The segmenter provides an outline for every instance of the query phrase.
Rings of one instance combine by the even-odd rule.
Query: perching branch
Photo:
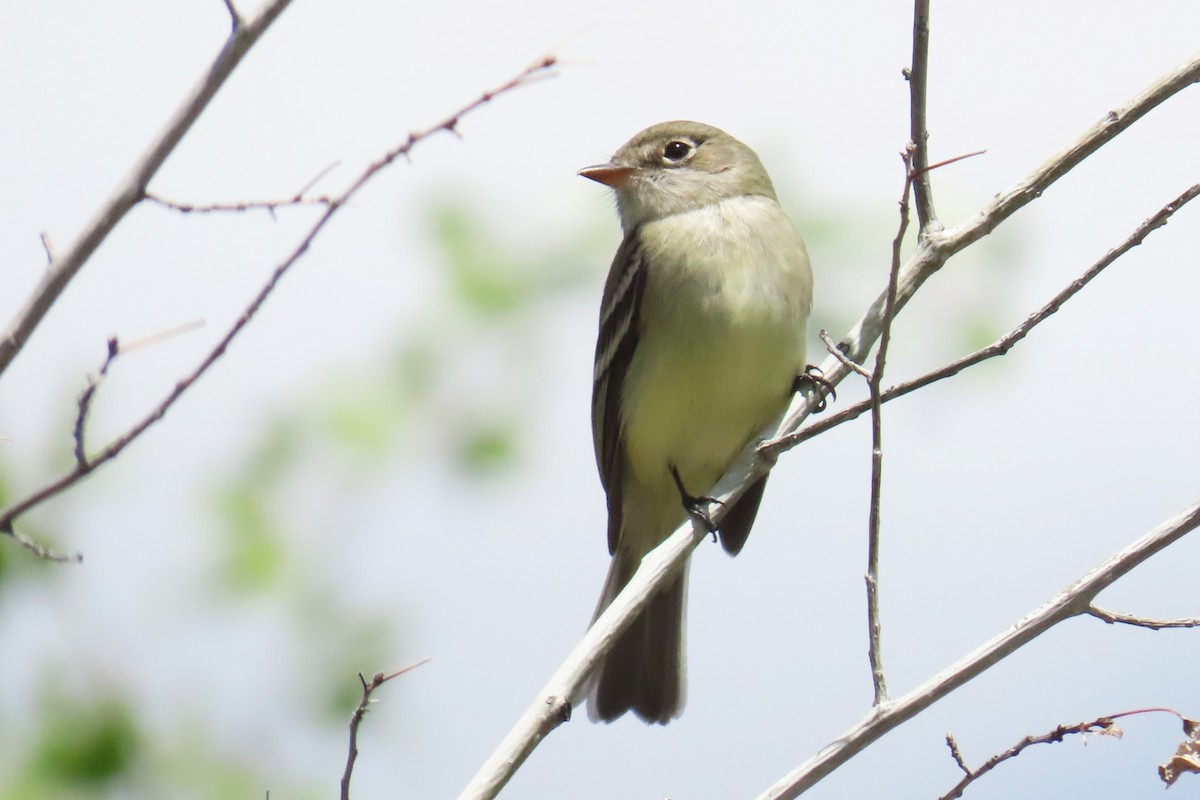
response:
[[[436,124],[424,130],[408,134],[403,142],[366,167],[349,187],[331,201],[322,214],[288,256],[276,266],[269,278],[239,317],[193,371],[178,381],[173,389],[142,419],[91,457],[77,461],[68,473],[0,512],[0,534],[7,534],[19,542],[28,540],[16,535],[13,524],[21,515],[74,485],[96,469],[119,455],[123,450],[163,417],[182,395],[222,357],[229,346],[260,310],[283,277],[303,255],[333,216],[373,177],[400,157],[408,155],[414,146],[442,130],[454,132],[460,119],[499,96],[539,78],[549,75],[556,63],[556,57],[548,54],[527,67],[512,79],[463,106]]]
[[[231,33],[204,76],[169,120],[150,148],[134,165],[110,197],[67,250],[53,260],[33,294],[0,339],[0,376],[21,350],[52,305],[99,246],[130,210],[142,200],[150,181],[248,52],[289,5],[292,0],[272,0],[253,20],[246,22],[239,17],[230,0],[224,2],[232,20]]]

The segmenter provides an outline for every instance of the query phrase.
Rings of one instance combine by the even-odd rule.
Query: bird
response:
[[[812,303],[812,272],[804,241],[778,202],[772,182],[754,150],[718,128],[692,121],[670,121],[647,127],[618,149],[609,162],[584,168],[578,174],[614,189],[623,236],[604,284],[594,362],[592,414],[594,453],[608,508],[607,540],[611,561],[593,623],[632,577],[643,557],[692,515],[707,521],[705,495],[755,436],[784,411],[806,370],[806,329]],[[590,719],[609,723],[630,711],[648,724],[665,724],[682,714],[686,699],[685,636],[686,564],[619,637],[594,670],[584,690]],[[715,534],[731,557],[742,551],[767,484],[763,475],[728,508]]]

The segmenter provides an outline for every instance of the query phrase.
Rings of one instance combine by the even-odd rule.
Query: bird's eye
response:
[[[677,163],[683,160],[689,156],[693,150],[693,146],[688,142],[680,140],[673,140],[666,144],[663,151],[664,161]]]

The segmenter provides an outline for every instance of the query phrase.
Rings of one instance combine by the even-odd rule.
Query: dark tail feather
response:
[[[589,717],[597,721],[611,722],[630,710],[647,723],[665,724],[682,712],[685,700],[684,657],[684,625],[686,578],[686,569],[654,598],[643,612],[617,640],[594,675],[588,697]],[[597,612],[597,617],[625,585],[639,564],[619,550],[613,560]]]
[[[765,488],[767,477],[764,475],[751,486],[736,502],[721,521],[719,535],[721,543],[725,551],[732,556],[736,556],[743,548],[755,519]]]

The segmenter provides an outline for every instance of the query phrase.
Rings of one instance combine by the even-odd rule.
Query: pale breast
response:
[[[650,268],[642,307],[639,344],[625,382],[624,411],[625,438],[630,465],[642,480],[667,480],[666,463],[677,465],[691,491],[704,491],[721,475],[748,440],[785,408],[794,376],[805,366],[805,330],[811,302],[811,273],[802,241],[776,203],[768,198],[746,197],[650,223],[642,231]]]

